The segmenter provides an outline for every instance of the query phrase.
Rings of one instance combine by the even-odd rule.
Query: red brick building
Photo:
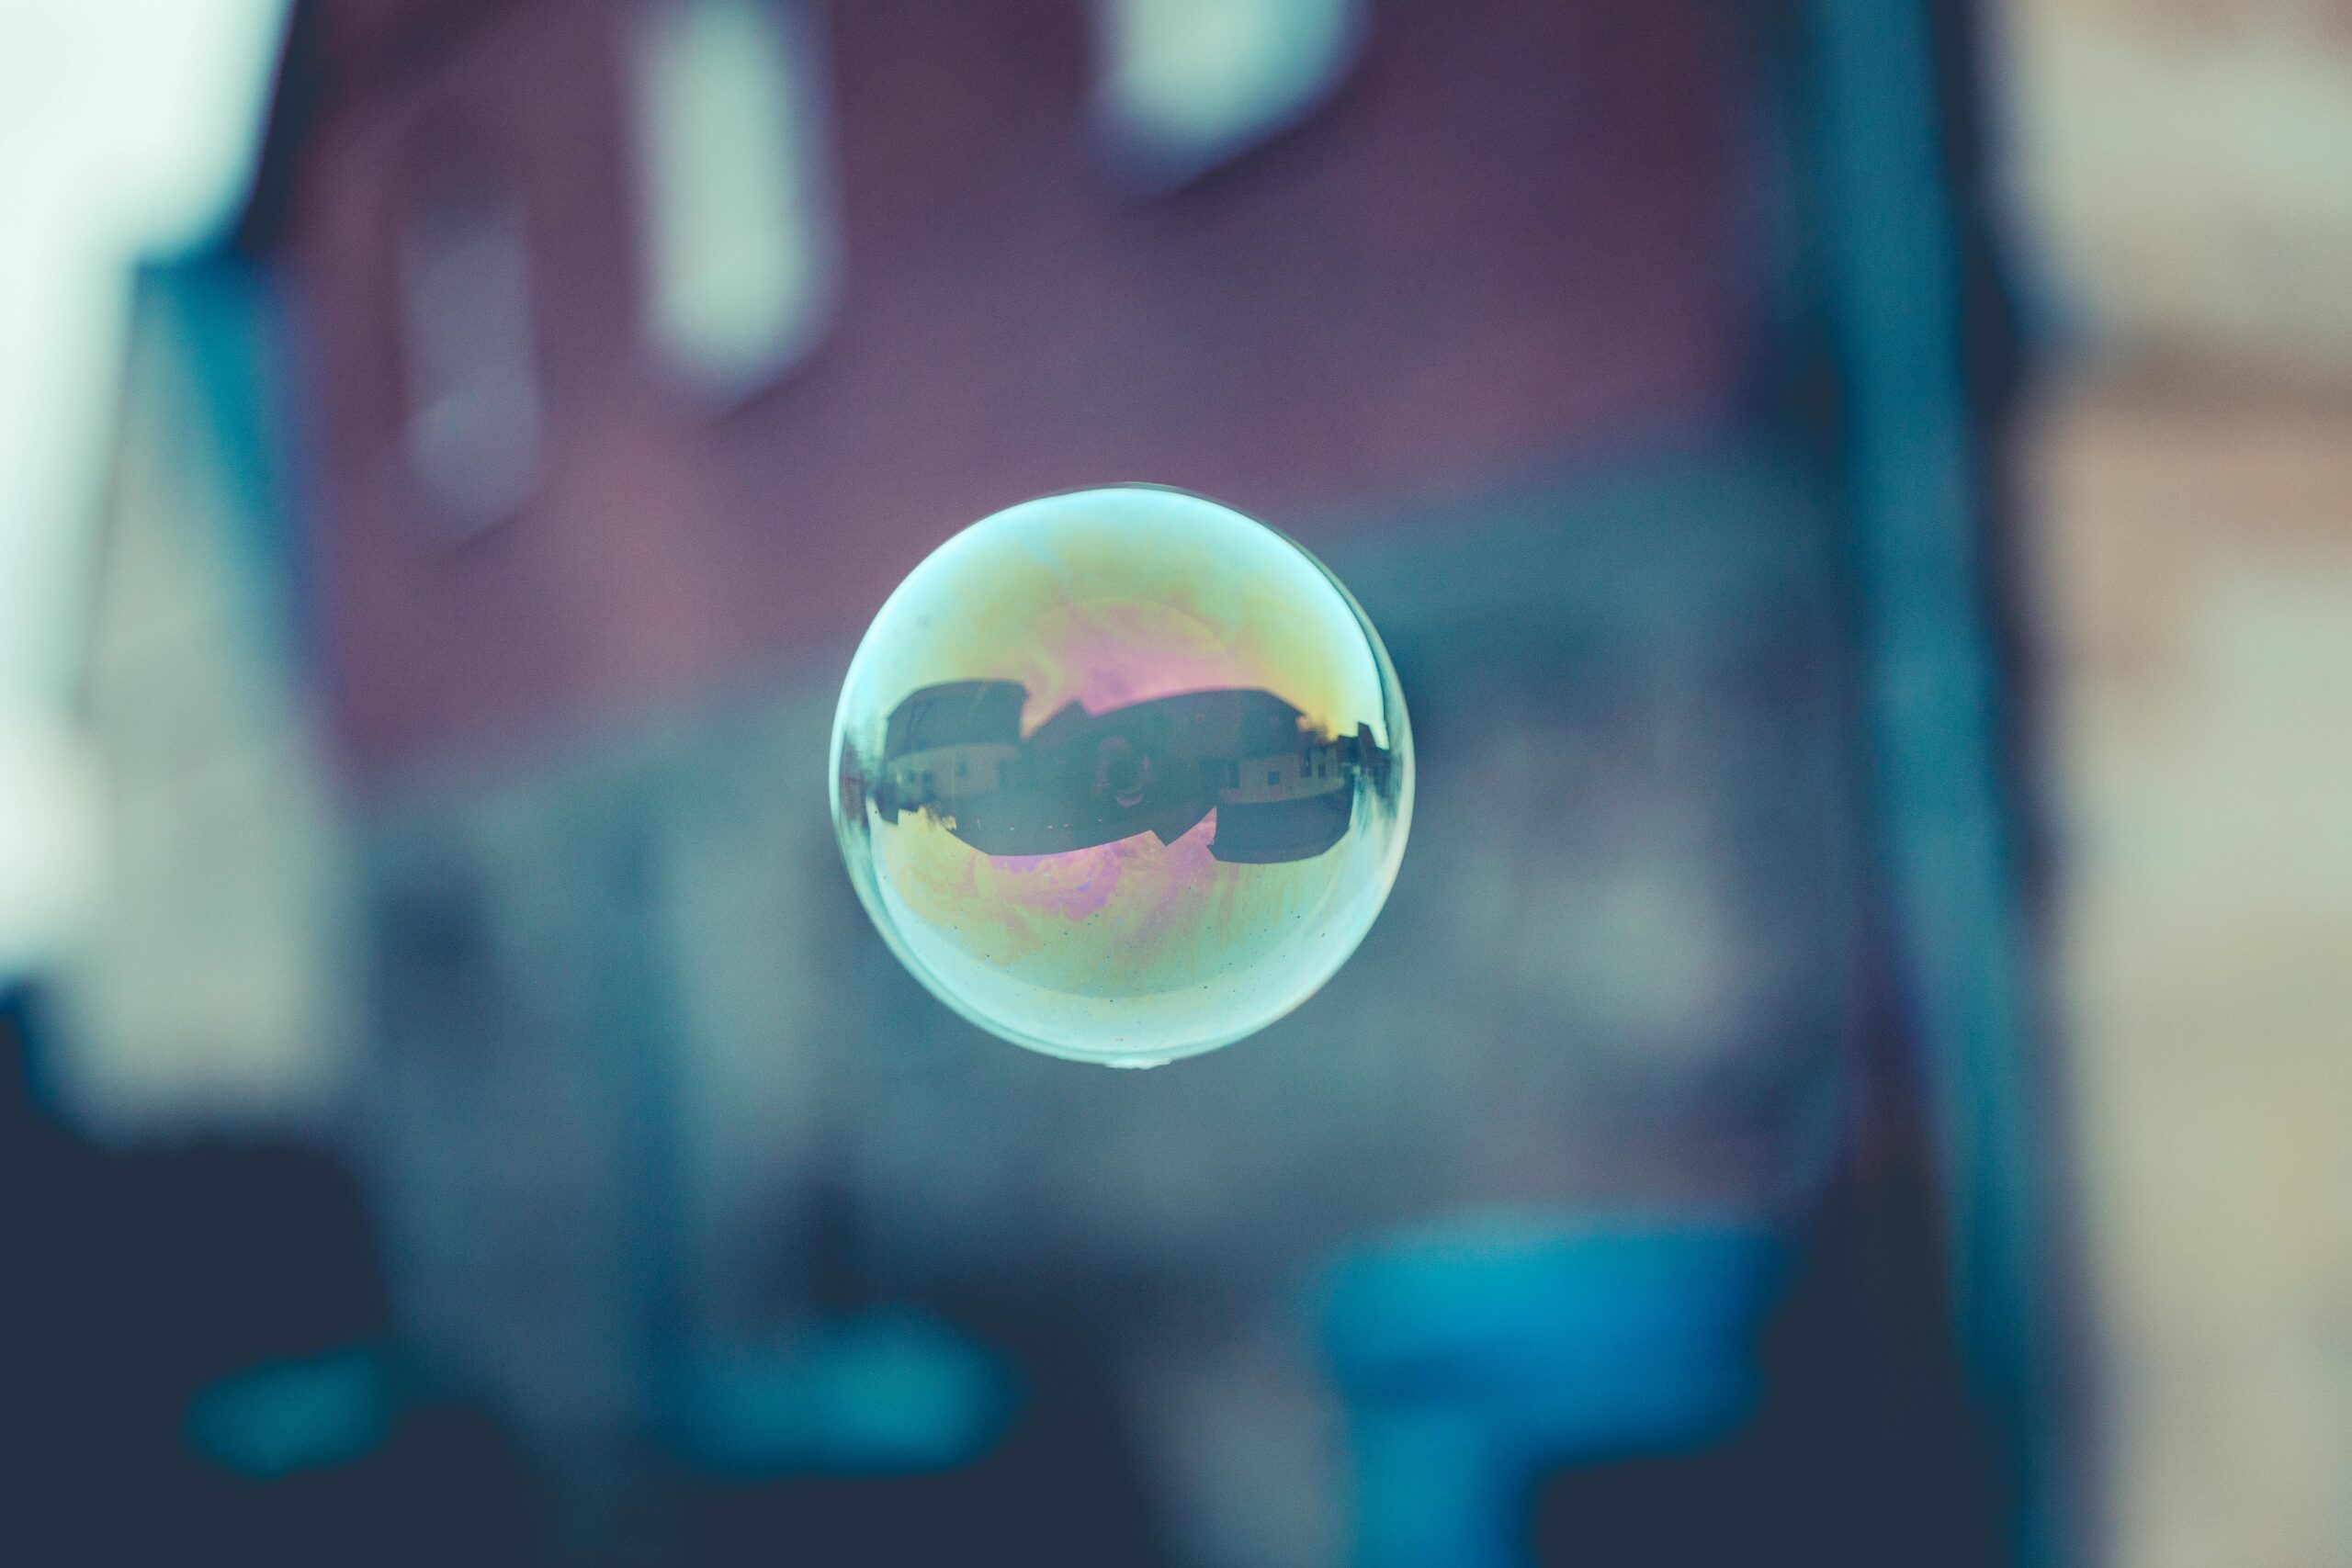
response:
[[[1301,1280],[1349,1242],[1501,1206],[1557,1221],[1697,1211],[1769,1230],[1804,1212],[1840,1156],[1854,1041],[1871,993],[1856,654],[1829,408],[1870,406],[1853,445],[1902,482],[1856,487],[1849,530],[1973,523],[1937,361],[1896,331],[1953,332],[1959,306],[1908,278],[1840,297],[1824,265],[1861,211],[1900,256],[1908,196],[1935,188],[1932,152],[1876,130],[1865,43],[1812,81],[1860,153],[1826,175],[1788,87],[1789,15],[1687,0],[864,0],[821,7],[741,0],[323,0],[300,6],[244,246],[273,265],[294,301],[312,466],[305,553],[323,705],[356,804],[371,1066],[368,1145],[419,1343],[519,1414],[591,1517],[668,1367],[794,1321],[815,1292],[798,1238],[820,1190],[846,1196],[869,1289],[1048,1319],[1117,1372],[1189,1561],[1329,1562],[1340,1504],[1328,1386],[1285,1350]],[[1184,485],[1258,513],[1310,540],[1352,584],[1396,654],[1424,762],[1413,846],[1391,906],[1351,968],[1261,1041],[1167,1075],[1081,1075],[978,1039],[898,973],[847,896],[816,784],[835,681],[854,637],[899,576],[956,527],[1034,493],[1125,479]],[[1880,713],[1888,758],[1948,735],[1938,648]],[[1875,544],[1862,577],[1960,593],[1942,538]],[[1914,999],[1933,1052],[1950,998],[1994,995],[1934,972]],[[1978,758],[1933,749],[1925,776],[1981,784]]]
[[[1758,120],[1732,17],[1683,0],[1385,4],[1303,120],[1170,191],[1125,179],[1091,101],[1109,10],[1075,0],[833,6],[790,35],[819,130],[805,151],[837,249],[838,278],[806,350],[722,402],[684,384],[650,340],[644,97],[631,87],[639,5],[377,3],[307,7],[251,238],[299,279],[310,330],[319,472],[317,598],[340,734],[365,773],[641,708],[740,672],[836,659],[899,576],[956,526],[1032,493],[1132,478],[1192,487],[1321,536],[1362,511],[1491,483],[1612,445],[1724,418],[1758,349]],[[514,211],[537,451],[494,518],[449,521],[409,456],[418,401],[413,240],[458,179]]]

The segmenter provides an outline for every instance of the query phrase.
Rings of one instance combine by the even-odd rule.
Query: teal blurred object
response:
[[[972,1461],[987,1451],[1010,1425],[1021,1404],[1018,1379],[1001,1359],[953,1328],[919,1315],[880,1313],[816,1325],[774,1342],[707,1349],[692,1358],[673,1409],[673,1439],[683,1457],[706,1469],[739,1477],[903,1474],[944,1470]]]
[[[1753,1342],[1787,1268],[1785,1245],[1770,1231],[1731,1224],[1666,1220],[1600,1225],[1545,1215],[1481,1217],[1394,1235],[1341,1258],[1326,1280],[1320,1324],[1325,1355],[1348,1407],[1357,1501],[1354,1562],[1362,1568],[1516,1568],[1527,1560],[1521,1506],[1537,1474],[1562,1462],[1699,1445],[1730,1432],[1754,1406],[1758,1384]]]
[[[391,1426],[397,1402],[392,1377],[381,1355],[371,1348],[353,1347],[310,1358],[269,1362],[220,1379],[198,1391],[187,1406],[185,1432],[189,1447],[213,1464],[251,1480],[276,1480],[298,1472],[352,1463],[380,1446]]]

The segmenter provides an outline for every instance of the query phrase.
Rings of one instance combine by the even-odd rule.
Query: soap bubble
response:
[[[1394,672],[1376,634],[1347,592],[1306,550],[1221,504],[1170,489],[1123,486],[1042,498],[992,515],[944,543],[891,594],[855,653],[835,716],[831,787],[835,825],[856,890],[894,952],[936,996],[969,1020],[1017,1043],[1059,1056],[1140,1067],[1216,1048],[1253,1033],[1312,996],[1356,948],[1385,902],[1405,847],[1413,795],[1410,733]]]

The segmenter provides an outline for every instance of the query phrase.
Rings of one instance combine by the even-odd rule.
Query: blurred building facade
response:
[[[254,268],[231,258],[153,265],[137,280],[120,421],[100,530],[79,706],[102,771],[109,856],[101,910],[60,980],[80,1049],[62,1060],[58,1091],[84,1121],[120,1141],[190,1118],[214,1128],[319,1136],[338,1125],[348,1100],[353,1018],[344,938],[344,840],[311,712],[298,587],[297,478],[279,302]]]
[[[356,1147],[384,1213],[395,1303],[439,1375],[495,1393],[594,1533],[619,1529],[634,1444],[663,1418],[683,1366],[770,1337],[842,1292],[1050,1323],[1113,1371],[1186,1562],[1328,1562],[1345,1530],[1339,1414],[1295,1325],[1317,1270],[1350,1244],[1498,1207],[1584,1224],[1698,1213],[1766,1227],[1803,1213],[1838,1156],[1866,985],[1859,809],[1838,545],[1782,341],[1799,310],[1786,105],[1769,87],[1762,30],[1703,3],[1004,1],[969,6],[355,1],[300,6],[240,254],[283,289],[308,467],[296,561],[305,636],[280,645],[272,733],[309,723],[337,783],[332,852],[349,865],[346,971],[307,918],[249,939],[356,1018]],[[834,688],[855,633],[899,575],[958,525],[1033,493],[1137,478],[1184,485],[1275,520],[1330,559],[1390,639],[1426,764],[1413,852],[1381,925],[1326,995],[1246,1047],[1148,1078],[1074,1071],[984,1040],[924,998],[872,936],[842,876],[818,784]],[[107,627],[141,622],[127,576],[94,656],[94,715],[133,708]],[[219,662],[211,651],[141,664],[156,685]],[[240,784],[244,810],[280,797],[275,772]],[[129,1007],[119,968],[91,1006]]]

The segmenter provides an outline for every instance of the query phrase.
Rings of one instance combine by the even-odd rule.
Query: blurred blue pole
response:
[[[1721,1438],[1747,1416],[1758,1393],[1753,1342],[1784,1268],[1781,1243],[1765,1229],[1654,1217],[1597,1226],[1590,1221],[1539,1214],[1478,1216],[1391,1237],[1341,1258],[1330,1273],[1320,1331],[1336,1382],[1348,1404],[1356,1500],[1352,1562],[1360,1568],[1522,1568],[1528,1560],[1531,1490],[1540,1473],[1559,1463],[1698,1447]]]
[[[2002,751],[2002,677],[1992,611],[1983,424],[1965,381],[1960,228],[1940,130],[1950,82],[1927,0],[1804,0],[1827,305],[1844,393],[1841,462],[1846,536],[1861,610],[1861,690],[1883,886],[1893,928],[1899,1002],[1927,1077],[1943,1189],[1961,1343],[1977,1390],[2000,1427],[2024,1513],[2016,1529],[2018,1561],[2044,1564],[2064,1557],[2056,1515],[2050,1190],[2038,1154],[2045,1117],[2032,1069],[2045,1047]]]
[[[1507,1455],[1498,1452],[1494,1435],[1473,1410],[1442,1406],[1361,1413],[1350,1425],[1359,1494],[1355,1517],[1356,1568],[1414,1568],[1426,1564],[1445,1564],[1452,1568],[1524,1568],[1527,1553],[1518,1532],[1515,1505],[1521,1480]]]

